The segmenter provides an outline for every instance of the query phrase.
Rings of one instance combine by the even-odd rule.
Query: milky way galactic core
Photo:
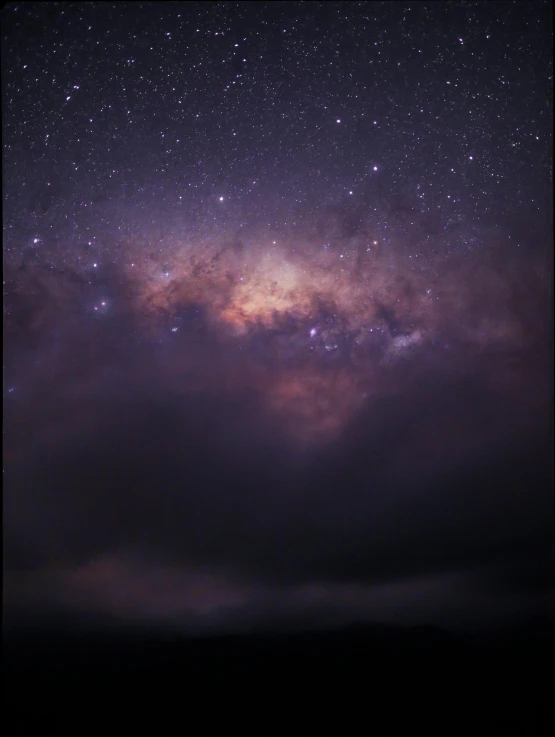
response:
[[[77,346],[85,342],[87,351],[101,350],[121,340],[118,332],[132,325],[133,342],[151,344],[160,385],[183,392],[203,390],[250,392],[289,424],[290,431],[306,439],[334,435],[374,397],[406,387],[412,376],[434,365],[449,367],[448,371],[464,371],[475,362],[496,361],[490,380],[506,390],[534,360],[548,333],[539,316],[549,301],[549,263],[545,256],[527,254],[524,261],[502,232],[483,232],[480,247],[456,249],[460,233],[423,237],[423,242],[407,244],[401,232],[380,240],[360,215],[356,233],[346,237],[337,223],[324,222],[320,227],[281,234],[257,233],[246,242],[221,236],[203,240],[170,238],[155,249],[131,238],[111,261],[108,255],[101,261],[77,259],[69,242],[62,269],[39,263],[28,265],[5,260],[14,290],[9,300],[7,328],[17,334],[18,300],[38,301],[41,294],[47,297],[27,318],[27,330],[56,337],[58,348],[71,352],[58,367],[25,363],[17,370],[27,393],[81,355]],[[79,364],[80,382],[95,363],[92,358]]]

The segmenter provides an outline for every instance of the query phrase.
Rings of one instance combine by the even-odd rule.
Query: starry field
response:
[[[193,633],[296,623],[309,628],[364,619],[466,626],[549,615],[552,610],[551,420],[552,408],[552,74],[552,3],[534,2],[236,2],[6,3],[2,12],[4,381],[4,591],[7,624],[58,614],[165,624]]]

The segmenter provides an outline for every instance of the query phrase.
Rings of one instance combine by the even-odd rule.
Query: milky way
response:
[[[83,325],[92,317],[98,351],[117,344],[131,325],[135,341],[149,341],[155,348],[157,381],[184,393],[199,390],[252,391],[303,440],[333,436],[374,397],[400,389],[430,361],[464,372],[491,359],[488,374],[497,388],[521,373],[546,342],[549,327],[541,322],[549,300],[549,260],[529,251],[524,260],[503,231],[482,229],[479,247],[457,250],[457,240],[447,227],[438,235],[428,236],[415,215],[413,241],[393,226],[385,243],[372,230],[372,219],[357,211],[356,227],[345,233],[352,210],[338,207],[316,227],[286,231],[277,242],[270,233],[256,233],[245,242],[217,236],[205,241],[170,238],[155,250],[131,239],[118,254],[117,263],[87,263],[71,254],[71,243],[60,268],[45,265],[43,252],[31,265],[21,262],[6,271],[13,290],[6,301],[9,328],[21,341],[22,331],[46,331],[54,348],[48,375],[50,381],[64,381],[64,369],[80,352]],[[33,364],[27,359],[21,370],[22,383],[37,390],[46,374],[43,361]],[[35,306],[25,314],[18,306],[24,299]],[[78,369],[87,374],[87,361]]]

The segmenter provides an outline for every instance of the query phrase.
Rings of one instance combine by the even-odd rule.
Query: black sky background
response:
[[[7,630],[51,619],[170,626],[186,633],[287,628],[318,628],[364,620],[471,628],[547,618],[553,614],[552,238],[552,5],[546,2],[360,3],[9,3],[2,14],[4,333],[4,620]]]

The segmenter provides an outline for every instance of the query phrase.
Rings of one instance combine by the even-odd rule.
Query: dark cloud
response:
[[[220,571],[219,583],[207,583],[206,590],[222,590],[221,580],[251,589],[240,598],[240,620],[268,613],[281,596],[286,611],[297,612],[300,587],[357,588],[378,593],[384,586],[413,587],[422,581],[465,574],[477,582],[465,596],[478,596],[477,590],[504,591],[496,570],[501,566],[506,587],[514,593],[547,585],[545,551],[553,533],[547,521],[550,503],[547,434],[550,415],[541,408],[546,394],[508,398],[492,381],[488,362],[476,355],[464,366],[429,347],[407,365],[389,367],[390,396],[371,397],[335,440],[305,448],[296,444],[283,421],[265,403],[265,384],[243,388],[232,376],[248,371],[256,355],[257,331],[240,346],[228,346],[194,310],[180,315],[180,345],[127,340],[124,321],[98,328],[103,340],[77,342],[79,331],[67,330],[58,360],[68,364],[67,383],[60,392],[60,364],[55,363],[55,398],[42,389],[33,399],[17,398],[6,408],[5,565],[15,571],[81,570],[110,554],[113,565],[131,555],[133,576],[122,562],[117,585],[124,587],[154,564],[189,579],[191,570]],[[60,595],[61,576],[55,594],[75,603],[82,597],[68,578]],[[344,611],[365,612],[365,594],[345,600]],[[334,602],[310,604],[323,611],[342,609],[339,593]],[[271,382],[283,369],[274,362],[264,375]],[[169,617],[171,607],[160,606],[160,618]],[[145,602],[137,601],[138,613],[150,611]],[[125,362],[117,344],[123,342],[128,352]]]

